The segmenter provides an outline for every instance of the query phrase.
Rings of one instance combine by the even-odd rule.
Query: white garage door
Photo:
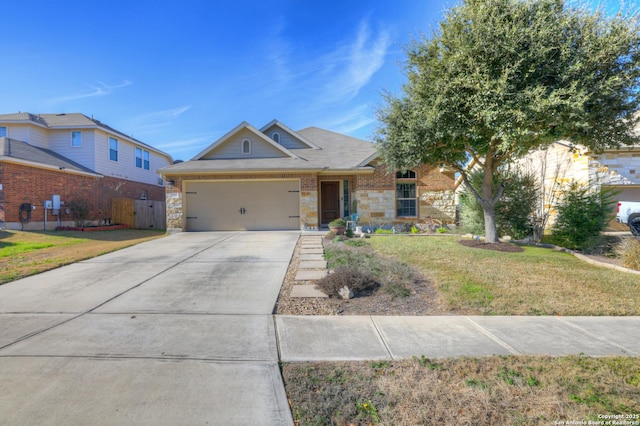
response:
[[[213,182],[186,182],[186,208],[187,230],[192,231],[227,230],[300,230],[299,180],[279,180],[277,181],[235,181]]]

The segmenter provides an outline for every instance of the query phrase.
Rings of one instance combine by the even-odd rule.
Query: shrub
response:
[[[368,247],[370,246],[369,242],[363,239],[349,239],[344,241],[344,244],[348,246],[355,247]]]
[[[370,248],[369,243],[361,240],[350,240],[343,243],[334,243],[325,249],[325,257],[330,269],[335,269],[334,275],[341,269],[350,269],[373,280],[383,290],[393,297],[408,297],[411,293],[411,288],[423,280],[421,276],[414,268],[406,264],[390,258],[379,256]],[[342,282],[329,285],[331,286],[342,284],[336,288],[335,292],[346,285],[356,293],[359,292],[352,285]],[[332,280],[342,279],[342,277],[337,277]],[[326,291],[327,294],[332,294]]]
[[[517,239],[525,238],[533,233],[533,216],[539,196],[539,187],[533,174],[510,171],[500,171],[494,180],[495,190],[503,181],[508,181],[501,199],[496,205],[496,222],[499,236],[509,235]],[[460,195],[460,218],[462,226],[465,232],[480,235],[484,235],[484,213],[482,207],[470,190],[466,188]],[[470,174],[471,183],[477,188],[481,187],[483,176],[481,170]]]
[[[335,243],[325,248],[325,258],[327,261],[330,269],[336,269],[341,266],[349,266],[364,270],[370,270],[375,264],[375,254],[371,248],[367,246],[356,247],[351,244],[337,244]]]
[[[556,240],[562,246],[566,248],[583,250],[592,247],[597,244],[600,232],[604,230],[614,214],[612,201],[616,191],[604,187],[600,192],[591,191],[588,185],[581,185],[574,182],[569,185],[562,192],[560,203],[557,208],[558,212],[552,231]]]
[[[329,225],[331,227],[344,227],[346,226],[346,222],[341,218],[337,219],[336,219],[330,222]]]
[[[360,295],[373,292],[380,285],[371,274],[365,273],[354,268],[346,266],[343,266],[336,269],[333,273],[328,275],[317,282],[317,286],[324,292],[330,296],[339,296],[339,290],[345,286],[352,290],[356,295]]]
[[[77,227],[83,227],[88,217],[89,211],[90,209],[88,201],[80,199],[82,200],[73,200],[66,203],[67,208],[68,207],[72,217],[75,221]]]
[[[382,290],[386,293],[390,294],[393,299],[397,297],[408,297],[411,295],[411,291],[402,283],[394,283],[390,284],[387,284],[382,287]]]
[[[379,228],[374,231],[374,234],[392,234],[395,232],[391,229],[389,229]]]
[[[622,265],[628,268],[636,270],[640,270],[640,240],[633,238],[624,238],[615,246],[614,251],[618,258],[622,260]]]

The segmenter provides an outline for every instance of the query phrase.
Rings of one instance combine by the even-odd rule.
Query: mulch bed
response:
[[[510,243],[503,242],[495,243],[487,243],[482,241],[476,240],[460,240],[459,243],[460,244],[467,247],[498,251],[503,252],[521,252],[525,250],[521,247]]]
[[[380,289],[369,295],[346,300],[334,297],[328,298],[293,298],[289,297],[292,287],[299,284],[294,279],[297,271],[298,259],[301,247],[301,240],[299,240],[295,250],[281,289],[275,308],[274,313],[281,315],[398,315],[414,316],[435,315],[451,315],[456,313],[447,309],[440,298],[433,282],[426,278],[410,286],[411,295],[407,297],[398,297],[394,298]],[[315,284],[315,282],[309,281],[302,284]]]

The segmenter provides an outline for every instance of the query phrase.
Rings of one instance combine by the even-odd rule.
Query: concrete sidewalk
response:
[[[445,316],[423,317],[393,316],[276,316],[276,324],[281,362],[400,359],[423,355],[428,358],[457,357],[461,356],[478,357],[494,355],[550,355],[554,356],[583,354],[587,356],[640,356],[640,317],[543,317]]]

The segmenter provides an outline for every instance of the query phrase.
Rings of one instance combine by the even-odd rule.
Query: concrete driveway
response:
[[[160,424],[291,425],[292,421],[278,367],[278,355],[272,311],[299,233],[295,232],[230,232],[226,233],[181,233],[0,286],[0,424],[65,424]]]

